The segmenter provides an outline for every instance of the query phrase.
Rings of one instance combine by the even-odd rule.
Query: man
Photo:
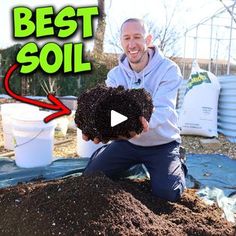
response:
[[[149,172],[153,194],[166,200],[175,201],[179,199],[185,187],[185,175],[181,161],[179,152],[180,134],[177,125],[177,115],[175,110],[177,91],[182,79],[180,71],[176,64],[166,58],[160,53],[156,47],[151,47],[152,40],[152,36],[147,33],[143,21],[135,18],[126,20],[122,25],[120,39],[124,54],[120,57],[119,65],[109,72],[106,82],[107,86],[117,87],[122,84],[126,89],[137,88],[144,88],[152,95],[154,110],[149,123],[142,116],[140,121],[143,125],[144,131],[139,135],[135,135],[129,140],[122,139],[114,141],[110,144],[104,150],[91,160],[83,174],[90,174],[101,171],[109,177],[113,177],[126,170],[136,164],[144,164]],[[98,138],[93,141],[98,144]],[[86,141],[88,137],[84,135]]]

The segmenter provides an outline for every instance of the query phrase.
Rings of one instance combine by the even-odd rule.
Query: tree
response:
[[[151,33],[153,37],[153,43],[158,46],[163,53],[169,57],[177,55],[179,50],[177,43],[180,38],[183,31],[177,24],[176,18],[178,13],[186,11],[187,10],[183,7],[182,0],[176,0],[174,4],[164,0],[161,3],[165,14],[165,18],[164,22],[157,24],[155,20],[151,18],[149,14],[144,15],[142,18],[146,23],[149,33]],[[115,52],[122,52],[122,48],[119,41],[120,30],[118,28],[114,29],[114,27],[110,27],[109,38],[106,39],[106,43],[113,47]],[[116,33],[112,33],[115,31],[116,29]],[[170,5],[168,5],[171,4],[171,8]]]
[[[105,33],[106,23],[105,5],[104,0],[98,0],[99,13],[97,28],[95,34],[94,44],[93,53],[97,55],[103,53],[103,46]]]
[[[58,91],[60,88],[57,84],[57,78],[50,76],[49,76],[46,82],[46,80],[43,80],[40,84],[46,95],[48,94],[52,94],[56,95]]]
[[[21,44],[16,44],[12,46],[5,49],[1,49],[0,51],[1,57],[1,76],[5,76],[6,73],[10,66],[14,64],[17,53],[21,47]],[[11,89],[17,93],[20,94],[22,93],[22,84],[23,80],[18,80],[19,74],[17,70],[11,77],[10,84]],[[2,88],[0,88],[0,93],[5,92],[5,90],[2,86]]]

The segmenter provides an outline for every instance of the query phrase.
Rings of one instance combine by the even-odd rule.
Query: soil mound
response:
[[[219,235],[235,235],[234,227],[229,223],[222,219],[220,210],[213,206],[206,206],[195,194],[194,190],[187,190],[181,199],[178,203],[173,203],[154,198],[149,191],[149,182],[133,182],[127,180],[115,182],[102,175],[96,176],[88,176],[72,177],[64,179],[47,182],[42,182],[18,185],[18,186],[0,190],[0,235],[67,235],[112,235],[162,235]]]
[[[140,116],[144,116],[148,122],[149,121],[152,113],[153,107],[151,95],[143,89],[131,89],[125,90],[123,86],[120,86],[116,88],[107,87],[102,85],[100,85],[93,88],[82,94],[78,99],[78,107],[76,111],[75,118],[75,122],[80,129],[81,129],[83,133],[88,135],[92,140],[96,137],[104,142],[108,142],[109,140],[118,138],[118,136],[122,136],[130,138],[129,132],[134,131],[138,134],[142,133],[143,128],[140,120]],[[129,118],[125,121],[113,127],[110,126],[111,122],[111,109]]]

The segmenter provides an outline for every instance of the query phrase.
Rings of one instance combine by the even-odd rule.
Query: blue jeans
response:
[[[83,174],[87,175],[99,172],[103,172],[107,176],[111,178],[118,176],[121,173],[127,170],[131,167],[137,164],[144,164],[149,172],[152,189],[153,194],[161,198],[171,201],[175,201],[179,199],[186,186],[185,181],[186,167],[183,168],[183,164],[179,157],[179,145],[176,141],[166,144],[148,147],[138,146],[124,140],[117,140],[119,141],[114,141],[110,144],[99,154],[91,159],[86,168]]]

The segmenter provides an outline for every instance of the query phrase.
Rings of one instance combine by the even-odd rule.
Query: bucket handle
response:
[[[40,130],[39,133],[34,136],[29,140],[25,142],[20,144],[16,144],[16,141],[14,137],[15,146],[13,147],[17,148],[31,142],[32,141],[38,137],[45,129],[46,128],[44,128]]]

